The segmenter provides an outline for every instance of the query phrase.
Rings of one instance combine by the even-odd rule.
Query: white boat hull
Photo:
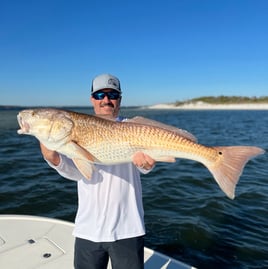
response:
[[[38,268],[43,269],[55,269],[62,268],[66,269],[73,268],[74,237],[72,235],[74,224],[72,223],[55,219],[43,217],[19,215],[0,215],[0,268],[17,269],[19,268],[28,269]],[[193,269],[195,268],[154,251],[148,248],[144,248],[145,252],[144,257],[144,265],[145,269]],[[107,269],[111,269],[110,262]]]

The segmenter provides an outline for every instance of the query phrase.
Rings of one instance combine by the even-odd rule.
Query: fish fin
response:
[[[174,157],[170,156],[160,156],[162,157],[157,157],[156,156],[155,161],[162,162],[168,162],[172,163],[176,162],[176,159]]]
[[[128,119],[124,122],[129,122],[134,123],[146,125],[158,127],[166,130],[174,132],[185,138],[194,142],[197,142],[197,138],[192,134],[185,130],[169,125],[153,120],[146,118],[138,116],[135,117],[130,119]]]
[[[70,156],[72,159],[77,158],[75,159],[80,159],[92,162],[99,162],[99,160],[93,155],[88,151],[76,143],[77,142],[71,141],[73,142],[69,142],[68,145],[65,146],[68,147],[68,151],[71,152],[72,152],[72,156]]]
[[[265,152],[263,149],[257,147],[245,146],[233,146],[229,147],[214,147],[218,152],[219,156],[219,160],[215,163],[208,164],[207,167],[214,177],[216,181],[225,194],[231,199],[235,199],[235,187],[239,180],[239,178],[243,171],[243,169],[247,162],[252,158]]]
[[[91,179],[94,167],[93,163],[89,162],[88,161],[76,158],[74,158],[72,159],[75,165],[80,172],[85,178],[89,180],[90,179]]]
[[[92,174],[94,166],[93,163],[95,162],[99,162],[97,158],[96,158],[88,151],[73,141],[71,142],[69,142],[68,145],[66,145],[68,148],[68,152],[72,152],[72,156],[69,156],[73,161],[75,165],[80,172],[85,178],[90,179],[91,179]]]

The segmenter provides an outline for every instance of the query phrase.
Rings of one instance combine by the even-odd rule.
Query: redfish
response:
[[[20,111],[17,117],[20,127],[18,134],[25,134],[34,136],[49,149],[54,150],[71,158],[84,177],[90,179],[93,169],[94,163],[109,165],[131,162],[134,154],[140,151],[145,153],[157,161],[168,162],[175,162],[175,158],[183,158],[197,161],[203,164],[211,173],[222,190],[229,198],[234,199],[235,195],[235,188],[241,174],[245,165],[251,158],[264,153],[264,150],[258,147],[250,146],[205,146],[198,143],[193,135],[186,131],[148,119],[137,117],[123,122],[119,122],[101,117],[63,110],[47,108],[49,109],[31,109]]]

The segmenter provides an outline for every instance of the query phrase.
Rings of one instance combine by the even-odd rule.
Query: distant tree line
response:
[[[232,96],[226,96],[223,95],[219,96],[215,96],[217,97],[211,96],[206,96],[195,98],[189,100],[183,101],[177,101],[176,100],[175,105],[178,106],[189,103],[204,102],[210,104],[251,104],[253,103],[257,104],[268,103],[268,96],[258,97],[254,97]]]

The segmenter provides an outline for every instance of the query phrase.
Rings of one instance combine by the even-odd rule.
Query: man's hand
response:
[[[59,165],[60,161],[60,159],[59,155],[56,151],[50,150],[47,148],[41,143],[40,144],[41,153],[42,153],[44,158],[51,163],[56,166]]]
[[[133,160],[133,164],[142,169],[149,170],[153,168],[155,164],[155,160],[150,157],[149,155],[145,154],[142,152],[138,152],[134,154],[132,160]]]

